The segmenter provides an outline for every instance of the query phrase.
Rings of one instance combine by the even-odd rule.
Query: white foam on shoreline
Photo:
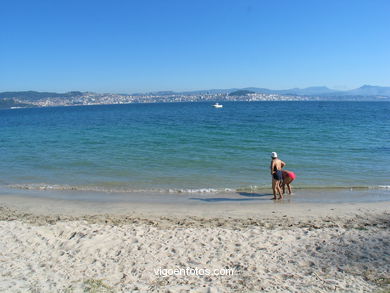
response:
[[[4,185],[7,188],[23,190],[48,191],[77,191],[111,193],[155,193],[184,194],[197,194],[195,193],[207,194],[228,193],[241,192],[254,193],[260,191],[269,190],[271,186],[258,186],[254,185],[245,187],[233,188],[225,187],[227,188],[179,188],[133,189],[124,187],[110,188],[98,186],[82,186],[40,183],[31,183],[27,184],[14,184]],[[348,189],[352,191],[361,189],[384,190],[390,190],[390,185],[379,185],[377,186],[308,186],[298,187],[294,186],[295,189],[302,190],[344,190]]]
[[[231,188],[179,188],[157,189],[138,189],[116,188],[109,188],[93,186],[79,186],[63,185],[53,184],[36,183],[32,184],[16,184],[6,185],[7,188],[27,190],[48,191],[83,191],[96,192],[119,193],[141,193],[145,192],[162,193],[208,193],[231,192],[235,192],[238,190]]]

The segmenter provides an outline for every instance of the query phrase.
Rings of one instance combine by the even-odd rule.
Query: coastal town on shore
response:
[[[0,92],[0,109],[67,106],[107,105],[112,104],[151,103],[169,103],[192,102],[232,102],[237,101],[248,102],[271,101],[390,101],[390,87],[382,87],[365,85],[357,89],[346,91],[336,91],[323,87],[312,87],[303,89],[273,90],[258,88],[214,90],[203,90],[188,92],[161,91],[157,92],[125,94],[127,93],[104,93],[73,91],[64,93],[48,92],[27,91],[7,92]]]
[[[312,97],[280,95],[276,94],[252,93],[241,95],[231,95],[219,93],[215,94],[196,94],[192,95],[184,94],[149,94],[137,95],[115,94],[104,94],[87,92],[82,94],[66,97],[47,97],[36,99],[30,99],[15,97],[8,98],[8,100],[16,106],[9,108],[32,107],[43,107],[66,106],[96,105],[119,104],[144,103],[161,103],[184,102],[199,102],[230,101],[246,101],[250,102],[259,101],[299,101],[316,100]]]

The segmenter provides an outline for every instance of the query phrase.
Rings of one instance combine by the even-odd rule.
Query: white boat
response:
[[[213,104],[215,105],[211,105],[215,108],[221,108],[224,106],[218,103]]]

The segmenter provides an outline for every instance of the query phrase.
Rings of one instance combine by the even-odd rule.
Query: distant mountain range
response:
[[[28,91],[16,91],[14,92],[0,92],[0,99],[12,99],[10,98],[32,101],[47,98],[64,98],[75,97],[84,95],[85,94],[79,91],[73,91],[65,93],[46,92]]]
[[[289,100],[306,100],[351,101],[390,101],[390,87],[365,85],[359,88],[345,91],[334,90],[323,86],[303,88],[304,89],[296,88],[284,90],[275,90],[253,87],[238,89],[239,88],[202,90],[181,92],[163,91],[147,93],[127,94],[98,93],[74,91],[65,93],[29,91],[3,92],[0,93],[0,109],[55,106],[84,105],[109,104],[134,103],[167,102],[221,101],[263,101],[270,100],[274,101]],[[252,95],[257,93],[261,95]]]
[[[377,96],[390,97],[390,87],[364,85],[356,89],[344,91],[336,90],[323,86],[319,86],[304,88],[295,88],[283,90],[275,90],[264,88],[260,88],[252,87],[244,88],[218,89],[183,92],[181,94],[204,94],[208,93],[213,94],[224,93],[228,94],[236,91],[243,90],[257,93],[285,95],[306,96],[332,97],[353,96]]]
[[[193,95],[216,94],[230,94],[238,91],[268,94],[300,96],[333,97],[354,96],[381,97],[390,97],[390,87],[364,85],[356,89],[344,91],[334,90],[324,86],[320,86],[304,88],[295,88],[283,90],[275,90],[264,88],[251,87],[245,88],[217,89],[190,91],[179,92],[169,91],[162,91],[146,93],[120,94],[121,95],[129,95],[140,96],[149,95],[160,96],[183,95]],[[64,98],[81,96],[85,94],[85,93],[78,91],[74,91],[65,93],[26,91],[20,91],[16,92],[0,92],[0,99],[11,98],[15,98],[25,100],[35,100],[47,98]]]

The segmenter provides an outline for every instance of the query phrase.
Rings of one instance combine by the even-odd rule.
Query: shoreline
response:
[[[53,199],[35,199],[20,197],[2,197],[0,199],[0,221],[19,221],[34,225],[52,225],[63,221],[67,222],[82,221],[92,224],[105,224],[119,226],[130,224],[143,224],[166,228],[173,226],[194,227],[222,227],[232,229],[254,227],[275,228],[275,227],[287,229],[291,227],[313,227],[317,229],[328,227],[356,228],[377,221],[390,227],[390,202],[362,203],[344,203],[340,204],[330,203],[325,204],[311,203],[292,203],[276,201],[270,201],[266,204],[260,203],[219,203],[191,205],[187,204],[147,203],[117,203],[113,204],[94,202],[96,203]]]
[[[272,193],[220,193],[212,194],[196,193],[178,194],[144,193],[125,194],[86,192],[64,192],[42,191],[7,194],[0,192],[0,205],[13,209],[38,215],[66,215],[71,216],[94,215],[126,215],[169,216],[232,217],[244,218],[249,217],[274,217],[276,212],[286,213],[295,217],[299,217],[307,215],[316,217],[329,215],[344,216],[351,212],[370,209],[383,212],[390,208],[390,192],[379,190],[366,190],[357,192],[348,190],[332,192],[328,190],[314,192],[308,191],[286,196],[281,200],[272,200]],[[348,199],[343,198],[346,194],[354,196]],[[373,201],[363,201],[365,199]]]
[[[269,203],[273,196],[271,188],[264,188],[256,190],[221,190],[208,192],[198,191],[162,191],[145,190],[126,192],[128,191],[103,191],[67,189],[63,190],[49,189],[36,189],[0,187],[0,199],[9,197],[24,198],[28,201],[31,199],[40,199],[88,202],[95,203],[99,202],[112,203],[117,203],[180,204],[215,203],[243,203],[248,202],[256,204],[259,203]],[[357,187],[345,188],[337,188],[333,187],[323,188],[294,188],[292,195],[285,194],[284,199],[280,202],[299,203],[359,203],[382,202],[390,201],[390,188],[386,186],[382,188]]]

